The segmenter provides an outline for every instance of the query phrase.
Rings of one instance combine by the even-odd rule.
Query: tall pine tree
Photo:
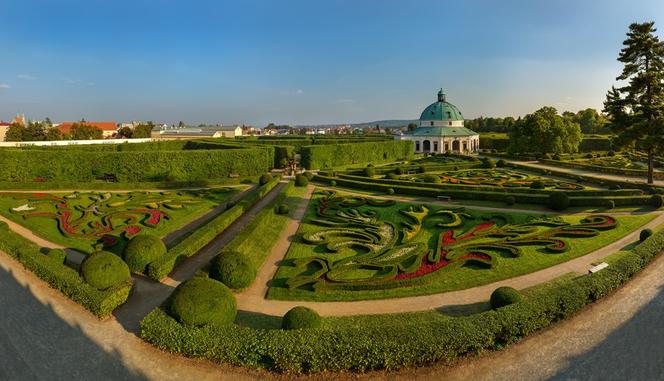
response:
[[[624,64],[622,74],[615,79],[628,82],[625,86],[617,88],[613,87],[608,93],[604,106],[604,110],[611,119],[610,127],[616,136],[615,141],[620,147],[636,143],[636,148],[646,151],[648,155],[648,183],[653,184],[654,156],[656,150],[664,148],[664,45],[655,34],[654,22],[632,23],[617,60]]]

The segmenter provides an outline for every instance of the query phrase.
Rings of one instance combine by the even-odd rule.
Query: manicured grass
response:
[[[274,279],[274,286],[269,289],[268,297],[274,299],[314,300],[320,301],[372,299],[409,296],[445,292],[473,287],[525,274],[558,264],[589,253],[615,241],[653,219],[654,215],[640,215],[615,216],[619,226],[611,230],[603,231],[597,236],[589,238],[564,238],[570,248],[567,252],[556,254],[549,253],[536,246],[524,246],[520,257],[514,258],[497,255],[491,268],[484,268],[468,265],[459,268],[445,267],[427,275],[427,281],[414,285],[388,289],[354,291],[346,290],[319,290],[315,292],[307,289],[289,289],[285,287],[286,279],[299,274],[302,270],[291,266],[281,265]],[[305,219],[287,253],[286,260],[320,255],[335,261],[358,254],[354,249],[344,248],[334,253],[329,253],[323,245],[310,245],[301,240],[302,235],[312,232],[322,230],[321,226],[309,222],[315,215],[314,202],[312,202]],[[468,222],[455,229],[455,235],[467,231],[484,217],[492,219],[507,217],[512,224],[525,223],[531,215],[516,213],[503,213],[476,211],[469,208],[465,211],[475,217],[474,223]],[[414,204],[398,203],[394,206],[375,208],[363,206],[357,209],[361,211],[375,210],[379,219],[393,222],[399,229],[404,218],[398,211]],[[445,229],[435,227],[433,222],[425,220],[424,229],[414,238],[415,242],[423,242],[431,249],[435,249],[439,236]],[[574,224],[584,218],[579,216],[561,216],[562,220]],[[427,205],[431,210],[450,209],[437,205]],[[314,199],[322,196],[315,194]],[[352,272],[348,275],[358,275]],[[544,227],[537,230],[544,231]]]
[[[291,219],[294,212],[306,192],[306,187],[295,187],[292,182],[285,187],[277,198],[260,212],[244,230],[241,234],[236,237],[225,247],[224,251],[233,251],[238,252],[246,256],[249,260],[254,268],[259,269],[269,254],[276,241],[285,227],[287,222]],[[285,204],[289,206],[290,213],[286,214],[279,214],[275,213],[275,207],[281,204]]]
[[[30,193],[0,193],[0,214],[9,219],[29,229],[37,235],[49,241],[86,252],[92,252],[99,239],[93,237],[86,239],[65,236],[60,230],[56,219],[52,217],[33,217],[25,218],[22,214],[12,213],[10,209],[27,204],[36,208],[33,212],[57,213],[58,210],[54,203],[37,203],[29,201]],[[138,222],[142,232],[148,232],[154,235],[161,237],[184,226],[188,223],[206,213],[229,197],[237,192],[241,188],[215,188],[204,191],[191,191],[187,190],[163,192],[159,193],[152,192],[148,194],[174,200],[191,200],[179,209],[162,209],[171,217],[168,219],[161,219],[156,226],[150,227],[142,221]],[[100,193],[82,193],[76,198],[66,199],[73,211],[72,220],[78,218],[82,213],[79,209],[87,208],[95,202],[92,198],[100,195]],[[110,193],[111,197],[108,203],[112,202],[116,199],[124,201],[126,193]],[[55,193],[56,196],[63,197],[72,193]],[[122,223],[120,216],[114,223]],[[125,237],[123,233],[120,237],[122,242]],[[148,205],[141,205],[142,208],[148,208]],[[123,242],[118,246],[121,250]],[[101,215],[96,220],[101,221]]]

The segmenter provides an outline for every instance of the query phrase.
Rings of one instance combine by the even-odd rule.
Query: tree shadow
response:
[[[664,348],[664,325],[661,320],[664,315],[664,291],[660,288],[658,294],[647,304],[635,313],[633,317],[624,323],[593,348],[584,353],[568,358],[566,367],[558,371],[550,380],[651,380],[662,379],[664,372],[664,364],[662,360]]]
[[[50,304],[42,304],[32,293],[29,286],[23,286],[15,278],[11,271],[0,268],[0,305],[2,305],[2,319],[0,319],[0,379],[9,380],[35,379],[54,380],[87,380],[101,376],[106,379],[129,380],[148,380],[146,376],[127,368],[122,361],[122,355],[115,349],[105,350],[87,336],[78,325],[72,325],[61,319]]]

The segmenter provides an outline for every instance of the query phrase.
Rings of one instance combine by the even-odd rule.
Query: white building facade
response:
[[[394,138],[401,140],[410,140],[414,142],[414,147],[415,153],[445,153],[470,154],[478,152],[479,148],[479,134],[465,127],[463,115],[455,105],[447,102],[445,93],[441,89],[438,94],[437,102],[433,103],[423,110],[419,120],[419,125],[415,130]]]

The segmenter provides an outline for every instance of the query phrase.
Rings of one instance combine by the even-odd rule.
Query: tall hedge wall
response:
[[[160,181],[164,180],[175,181],[192,181],[225,178],[232,174],[243,176],[252,176],[264,173],[274,165],[273,151],[260,147],[244,149],[224,149],[164,151],[138,151],[120,152],[68,150],[0,150],[0,181],[31,181],[36,178],[42,178],[52,181],[90,181],[106,174],[113,174],[121,182]]]
[[[373,163],[400,160],[405,159],[411,160],[413,157],[414,150],[412,141],[386,141],[382,142],[370,142],[343,144],[321,145],[304,146],[301,150],[301,162],[304,167],[308,169],[316,169],[362,163]]]
[[[609,138],[599,137],[584,137],[579,146],[579,152],[604,151],[608,151],[614,148],[613,147]],[[499,151],[505,151],[509,142],[509,138],[502,138],[486,137],[480,136],[480,149],[495,149]]]

